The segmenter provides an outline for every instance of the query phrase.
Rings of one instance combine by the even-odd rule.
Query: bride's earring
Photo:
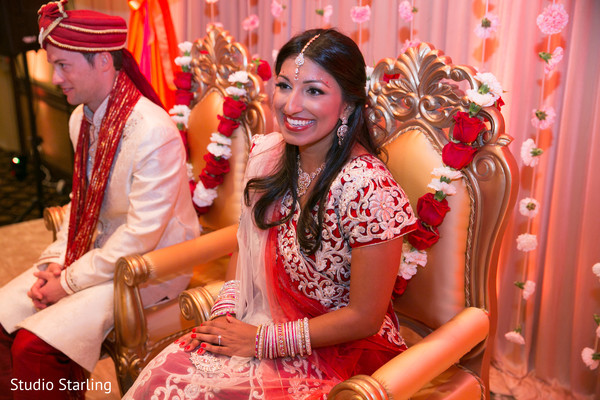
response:
[[[345,136],[348,130],[348,124],[347,126],[348,121],[348,117],[346,115],[342,115],[341,117],[341,121],[342,123],[337,130],[338,144],[341,146]]]

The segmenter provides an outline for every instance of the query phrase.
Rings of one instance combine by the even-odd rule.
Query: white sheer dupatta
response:
[[[251,195],[251,204],[247,205],[242,200],[241,215],[237,236],[239,249],[236,272],[236,279],[241,282],[240,291],[240,297],[236,311],[236,318],[253,325],[268,323],[273,320],[268,299],[268,290],[265,277],[265,252],[268,236],[268,230],[261,230],[254,224],[252,209],[255,195]],[[253,137],[254,147],[250,154],[244,179],[246,184],[252,178],[266,175],[272,172],[279,162],[284,148],[284,143],[280,133],[275,132],[267,135],[258,135]]]

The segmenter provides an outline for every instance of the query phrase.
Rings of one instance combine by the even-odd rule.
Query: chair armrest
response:
[[[149,278],[154,279],[162,279],[192,268],[197,265],[207,263],[229,254],[235,251],[237,247],[237,224],[204,234],[196,238],[167,247],[149,252],[143,256],[149,266]]]
[[[114,284],[115,296],[114,303],[115,331],[118,341],[129,347],[136,347],[145,342],[148,333],[144,310],[138,286],[151,279],[158,280],[167,278],[183,270],[188,270],[196,265],[214,260],[234,251],[237,245],[236,237],[237,225],[233,225],[175,245],[152,251],[143,255],[133,255],[122,257],[117,260]]]
[[[449,321],[374,372],[372,376],[358,375],[347,380],[335,386],[330,393],[328,398],[337,400],[344,399],[408,399],[427,383],[457,362],[474,347],[487,337],[489,329],[489,317],[485,311],[474,306],[463,310]]]
[[[55,206],[51,207],[44,208],[43,215],[44,223],[47,230],[51,231],[53,235],[53,241],[55,241],[57,237],[57,234],[61,226],[64,219],[65,213],[65,206]]]
[[[210,312],[218,293],[224,282],[222,281],[216,281],[201,287],[196,287],[186,290],[179,295],[179,304],[181,312],[184,318],[188,320],[194,320],[195,324],[199,325],[210,318]]]

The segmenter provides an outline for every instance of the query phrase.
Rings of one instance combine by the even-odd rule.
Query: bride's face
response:
[[[284,139],[287,143],[299,146],[301,150],[309,148],[317,149],[326,153],[330,147],[335,135],[334,131],[347,104],[343,101],[342,90],[335,78],[316,63],[305,57],[305,62],[299,69],[297,80],[295,72],[296,68],[295,55],[285,60],[279,74],[276,79],[276,85],[273,100],[273,107]]]

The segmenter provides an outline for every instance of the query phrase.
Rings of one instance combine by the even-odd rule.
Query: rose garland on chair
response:
[[[179,130],[186,149],[188,159],[187,166],[190,189],[194,206],[198,215],[206,214],[218,195],[217,189],[230,169],[229,160],[231,156],[231,136],[236,128],[239,127],[242,116],[247,107],[247,91],[244,86],[250,82],[248,71],[238,71],[229,75],[228,80],[232,85],[225,89],[228,96],[224,99],[222,115],[217,115],[219,122],[217,132],[211,133],[211,142],[207,147],[208,152],[203,157],[206,164],[199,175],[198,180],[194,179],[192,165],[189,159],[189,149],[187,138],[188,119],[191,112],[190,105],[194,97],[193,77],[190,69],[192,42],[184,42],[178,45],[184,56],[176,58],[175,63],[181,66],[182,71],[176,73],[175,84],[177,88],[176,95],[176,105],[169,111]],[[267,61],[254,59],[252,63],[255,67],[259,76],[265,81],[271,78],[271,70]]]
[[[443,167],[434,169],[431,173],[434,177],[428,186],[433,192],[426,193],[418,199],[416,212],[418,216],[416,229],[408,234],[403,245],[403,254],[400,268],[394,291],[395,296],[402,295],[407,285],[407,281],[416,274],[418,266],[424,267],[427,262],[427,255],[426,250],[435,244],[440,238],[438,228],[443,222],[446,215],[450,210],[446,197],[456,194],[456,188],[452,185],[453,181],[462,178],[461,170],[471,164],[474,157],[480,146],[482,135],[488,130],[483,117],[479,116],[479,111],[484,107],[495,105],[499,110],[504,103],[501,98],[502,87],[492,73],[477,73],[474,78],[481,83],[478,89],[470,89],[465,92],[470,101],[469,112],[459,112],[454,115],[454,124],[450,131],[449,142],[442,148],[442,157]]]

